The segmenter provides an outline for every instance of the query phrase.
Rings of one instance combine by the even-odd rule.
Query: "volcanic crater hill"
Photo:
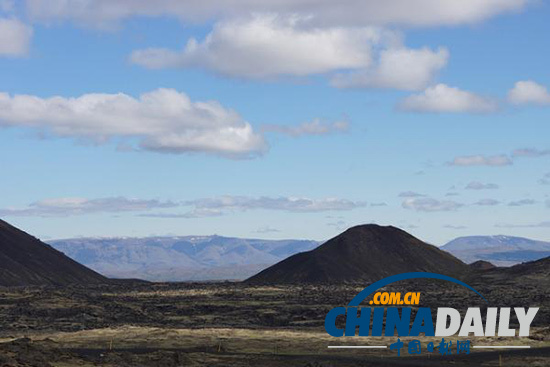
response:
[[[373,282],[392,275],[409,272],[432,272],[459,277],[471,271],[467,265],[452,255],[420,240],[400,229],[392,226],[382,226],[369,224],[352,227],[313,250],[294,255],[266,269],[247,280],[248,283],[294,284],[305,283],[338,283]]]
[[[18,229],[4,221],[0,219],[0,286],[56,285],[81,284],[93,284],[108,283],[108,279],[78,263],[34,237]]]
[[[475,271],[481,271],[488,270],[496,268],[496,266],[491,263],[487,261],[481,260],[479,260],[470,264],[469,265],[470,268]]]

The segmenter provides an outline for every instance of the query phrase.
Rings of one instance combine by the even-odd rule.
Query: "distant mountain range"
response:
[[[395,227],[370,224],[353,227],[313,250],[294,255],[266,269],[246,281],[250,283],[271,284],[334,283],[371,283],[385,277],[401,273],[412,272],[432,272],[459,277],[472,271],[467,265],[452,255],[420,240],[406,232]]]
[[[317,248],[321,243],[316,241],[304,240],[264,240],[214,236],[149,237],[145,238],[83,238],[49,241],[52,246],[78,262],[108,277],[115,278],[137,278],[154,281],[243,280],[291,256]],[[439,249],[450,253],[466,263],[472,263],[482,259],[498,266],[509,266],[519,263],[539,259],[550,255],[550,243],[517,237],[499,236],[473,236],[457,238]],[[383,258],[385,251],[400,252],[404,260],[413,259],[418,263],[422,259],[417,259],[420,253],[416,251],[409,251],[409,247],[398,248],[404,241],[397,232],[404,232],[393,227],[388,227],[394,229],[380,234],[384,239],[384,249],[378,241],[370,242],[368,247],[359,247],[359,251],[369,251],[365,258]],[[299,254],[298,266],[305,267],[305,254]],[[364,243],[365,237],[353,239],[357,244]],[[328,256],[340,256],[340,248]],[[319,267],[319,272],[325,272],[318,263],[309,265]],[[426,261],[431,262],[430,257],[433,251],[428,251]],[[370,229],[387,227],[369,226]]]
[[[106,278],[78,263],[34,237],[12,226],[4,221],[0,220],[0,286],[56,285],[81,284],[95,284],[109,282]]]
[[[130,238],[84,238],[52,241],[53,247],[1,220],[0,221],[0,286],[56,285],[109,283],[114,281],[103,276],[118,278],[136,278],[159,281],[248,279],[249,283],[369,283],[394,274],[417,271],[441,273],[457,277],[471,276],[491,282],[502,282],[511,277],[537,282],[550,276],[550,243],[506,236],[480,236],[459,238],[442,247],[445,251],[422,241],[402,230],[391,226],[365,225],[353,227],[323,244],[315,241],[299,240],[264,240],[209,236]],[[540,258],[544,259],[506,268],[495,268],[491,263],[503,265]],[[449,252],[456,254],[472,264],[468,266]]]
[[[73,259],[108,277],[117,278],[136,278],[155,281],[232,280],[245,279],[263,269],[299,252],[308,251],[318,246],[320,242],[307,240],[267,240],[234,238],[213,235],[213,236],[158,237],[140,238],[83,238],[49,241],[52,246]]]
[[[521,263],[536,260],[550,256],[550,242],[538,241],[520,237],[498,235],[496,236],[472,236],[456,238],[440,248],[452,254],[467,263],[472,263],[481,260],[487,261],[497,266],[510,266]]]

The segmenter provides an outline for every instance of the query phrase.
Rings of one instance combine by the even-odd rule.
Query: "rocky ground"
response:
[[[495,306],[542,306],[534,322],[532,336],[507,340],[495,338],[483,340],[484,345],[508,343],[530,345],[531,349],[508,351],[476,351],[468,356],[407,356],[395,357],[395,351],[329,350],[328,345],[343,342],[327,335],[323,328],[326,312],[334,307],[346,305],[363,287],[351,285],[331,286],[249,286],[237,283],[205,283],[151,284],[139,282],[122,282],[108,286],[7,288],[0,289],[0,367],[15,366],[114,366],[313,366],[443,366],[480,366],[550,366],[550,298],[547,282],[535,279],[517,286],[505,279],[500,279],[497,285],[490,286],[480,277],[474,287]],[[425,281],[418,283],[401,284],[390,291],[422,291],[421,306],[465,308],[474,306],[487,307],[480,297],[466,289],[446,283]],[[354,338],[344,343],[366,344],[373,341]],[[376,341],[385,344],[393,343],[395,338],[381,338]]]

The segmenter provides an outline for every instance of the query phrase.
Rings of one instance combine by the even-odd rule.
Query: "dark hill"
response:
[[[478,271],[471,274],[465,279],[466,283],[471,285],[477,289],[493,289],[498,290],[494,292],[489,293],[492,303],[510,306],[516,306],[510,303],[510,300],[523,298],[525,305],[541,306],[540,315],[537,315],[537,321],[550,325],[550,257],[546,258],[509,267],[499,267],[482,271]],[[499,288],[505,291],[498,291]]]
[[[52,285],[65,285],[74,283],[87,284],[108,282],[106,278],[76,262],[34,237],[12,226],[4,221],[0,220],[0,286]]]
[[[527,284],[535,283],[542,287],[550,287],[550,256],[542,259],[524,263],[509,267],[494,268],[475,275],[475,280],[471,281],[475,283],[504,284],[509,284],[521,288],[525,288]]]
[[[315,249],[311,251],[294,255],[268,268],[246,281],[252,283],[328,283],[351,282],[373,282],[388,276],[401,273],[419,271],[440,273],[453,276],[460,276],[469,270],[468,266],[447,252],[440,250],[436,247],[423,242],[402,230],[391,226],[385,227],[371,224],[358,226],[349,229]]]
[[[542,278],[550,279],[550,256],[542,259],[534,261],[524,263],[516,265],[507,269],[503,269],[503,272],[508,274],[512,276],[538,276]]]
[[[474,270],[482,270],[480,271],[496,268],[496,266],[491,263],[487,261],[482,260],[478,260],[468,265]]]

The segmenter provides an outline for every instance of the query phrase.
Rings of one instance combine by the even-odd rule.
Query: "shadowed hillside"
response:
[[[263,271],[247,280],[252,283],[325,283],[348,282],[372,282],[388,276],[400,273],[416,271],[432,272],[458,276],[468,271],[468,266],[450,254],[441,250],[436,247],[423,242],[402,230],[391,226],[385,227],[371,224],[353,227],[317,248],[311,251],[295,255]]]
[[[84,284],[94,284],[107,282],[106,278],[78,263],[34,237],[16,228],[4,221],[0,220],[0,286],[50,285],[63,285],[75,283]]]

